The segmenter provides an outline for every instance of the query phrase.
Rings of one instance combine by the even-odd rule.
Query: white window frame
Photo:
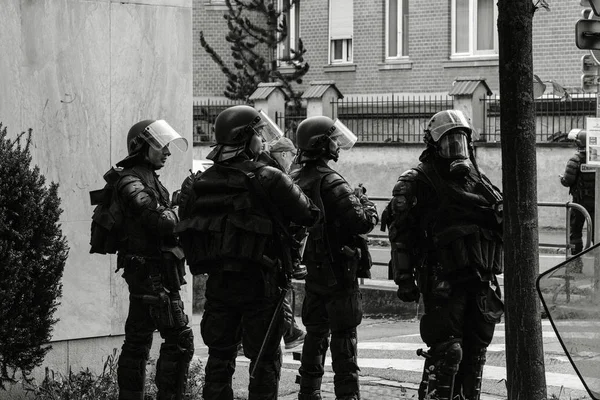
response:
[[[329,39],[328,43],[329,53],[329,61],[330,65],[349,64],[353,63],[353,36],[352,32],[348,37],[332,37],[331,31],[332,29],[331,21],[332,9],[332,3],[330,0],[329,5],[329,18],[328,23]],[[342,40],[342,58],[338,59],[334,58],[334,47],[333,42],[338,40]],[[354,6],[354,1],[348,1],[348,6]],[[352,28],[353,31],[353,25]]]
[[[404,42],[403,37],[405,29],[404,28],[404,17],[402,7],[403,0],[397,0],[397,28],[396,33],[390,32],[389,22],[390,18],[390,0],[385,0],[385,45],[386,59],[389,60],[408,59],[408,49],[404,49],[403,46]],[[396,54],[389,54],[389,43],[391,34],[396,34],[397,45]],[[406,55],[403,55],[404,50],[406,50]]]
[[[286,43],[279,43],[277,49],[278,59],[280,59],[287,56],[291,57],[292,55],[291,49],[295,50],[298,43],[299,33],[299,17],[296,13],[297,13],[298,8],[300,0],[297,0],[290,8],[289,13],[289,17],[287,22],[288,26],[288,43],[290,44],[290,48],[286,50],[284,47]],[[283,4],[284,0],[278,0],[278,10],[283,10]],[[289,62],[280,62],[280,64],[285,65],[289,65]]]
[[[468,17],[469,23],[469,36],[468,52],[457,52],[456,29],[456,0],[451,0],[451,59],[471,57],[479,57],[498,56],[498,38],[497,23],[498,13],[497,2],[493,0],[494,8],[494,13],[493,36],[494,48],[489,50],[476,50],[477,34],[477,0],[469,0],[469,13]]]
[[[352,45],[352,38],[346,39],[330,39],[329,43],[330,47],[330,64],[338,64],[351,63],[353,62]],[[342,41],[342,59],[334,59],[334,48],[333,41]]]

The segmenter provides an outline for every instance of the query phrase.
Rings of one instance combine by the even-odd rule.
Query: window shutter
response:
[[[352,38],[353,30],[353,0],[330,0],[330,12],[329,19],[330,39],[347,39]]]

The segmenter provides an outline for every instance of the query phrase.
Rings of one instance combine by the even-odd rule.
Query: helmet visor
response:
[[[357,140],[357,136],[338,119],[337,118],[334,122],[335,131],[334,129],[329,138],[335,140],[341,149],[347,150],[351,149]]]
[[[256,124],[253,128],[260,137],[261,135],[262,141],[268,143],[279,139],[284,135],[279,127],[273,120],[269,118],[267,114],[260,110],[259,113],[261,118],[257,125]]]
[[[467,138],[465,133],[460,131],[454,131],[445,135],[440,139],[439,144],[439,152],[440,156],[450,159],[464,159],[469,157],[468,148],[468,143]]]
[[[156,150],[160,150],[172,142],[174,143],[177,148],[183,152],[187,150],[188,146],[188,142],[165,121],[163,120],[157,120],[145,128],[140,136],[150,145]]]

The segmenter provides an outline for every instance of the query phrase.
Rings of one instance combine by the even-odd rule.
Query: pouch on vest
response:
[[[180,240],[187,258],[187,262],[193,275],[208,273],[214,265],[226,259],[264,263],[264,254],[268,253],[267,246],[272,239],[273,231],[271,220],[255,215],[223,215],[215,217],[199,216],[185,222],[185,226],[181,226]]]
[[[484,229],[480,228],[476,225],[467,225],[448,228],[436,234],[433,240],[438,260],[444,268],[444,272],[449,272],[468,267],[473,267],[482,272],[492,272],[499,275],[503,271],[502,258],[502,245],[501,238],[491,230]]]
[[[123,215],[117,198],[115,186],[123,169],[121,168],[113,167],[105,173],[104,179],[107,183],[103,189],[90,192],[90,197],[91,205],[96,205],[92,217],[90,243],[90,253],[107,254],[116,254],[120,239],[123,220]]]

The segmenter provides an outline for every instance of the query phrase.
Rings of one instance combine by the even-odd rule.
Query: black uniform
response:
[[[416,278],[424,302],[425,312],[419,324],[422,340],[430,347],[425,364],[423,380],[419,390],[419,399],[436,389],[436,399],[449,399],[454,381],[454,395],[462,394],[468,399],[478,399],[486,350],[493,337],[495,325],[500,319],[503,309],[495,275],[502,273],[502,247],[501,194],[484,175],[474,168],[465,176],[453,177],[448,171],[448,162],[426,151],[419,166],[401,174],[393,190],[393,198],[386,210],[387,215],[384,219],[389,228],[389,236],[392,248],[392,267],[395,281],[399,286],[399,297],[405,301],[419,299],[409,292]],[[436,380],[429,375],[431,366]]]
[[[119,359],[117,372],[120,392],[119,400],[144,400],[145,370],[154,333],[157,329],[164,340],[157,363],[156,378],[159,399],[182,399],[189,364],[194,352],[192,329],[187,326],[188,321],[179,292],[181,285],[185,284],[183,252],[174,233],[177,218],[171,206],[168,192],[149,165],[141,164],[123,170],[117,184],[118,198],[124,217],[122,240],[118,249],[118,268],[124,270],[123,276],[128,284],[130,295],[129,311],[125,326],[125,339]]]
[[[217,163],[206,171],[194,182],[195,202],[191,217],[181,222],[178,228],[192,274],[208,273],[205,308],[201,325],[202,337],[209,350],[203,395],[205,400],[233,399],[232,382],[238,345],[242,341],[245,355],[251,360],[250,369],[254,369],[257,357],[281,293],[281,288],[287,284],[289,263],[289,244],[282,239],[279,221],[284,226],[289,226],[290,222],[303,226],[311,226],[318,219],[318,210],[285,173],[261,163],[250,161],[243,153],[231,159]],[[276,400],[281,366],[280,342],[283,332],[283,313],[278,314],[274,329],[264,347],[264,353],[249,384],[249,400]]]
[[[595,201],[595,170],[591,168],[584,168],[586,157],[586,151],[578,151],[569,160],[566,165],[564,174],[560,180],[562,185],[569,188],[569,194],[572,195],[573,202],[582,205],[590,215],[593,224],[594,221]],[[573,247],[572,251],[572,255],[580,253],[583,248],[582,232],[585,221],[583,214],[576,210],[572,210],[570,217],[570,243]]]
[[[359,399],[356,328],[362,321],[362,306],[357,277],[359,262],[357,235],[370,232],[378,220],[376,207],[366,197],[358,198],[347,182],[336,172],[327,166],[325,160],[306,161],[300,169],[292,174],[295,181],[322,210],[324,217],[319,224],[310,229],[303,260],[307,267],[306,290],[302,311],[302,319],[307,331],[302,351],[300,388],[299,399],[320,399],[320,389],[324,368],[325,355],[329,345],[329,336],[331,331],[331,353],[333,364],[336,399]]]

